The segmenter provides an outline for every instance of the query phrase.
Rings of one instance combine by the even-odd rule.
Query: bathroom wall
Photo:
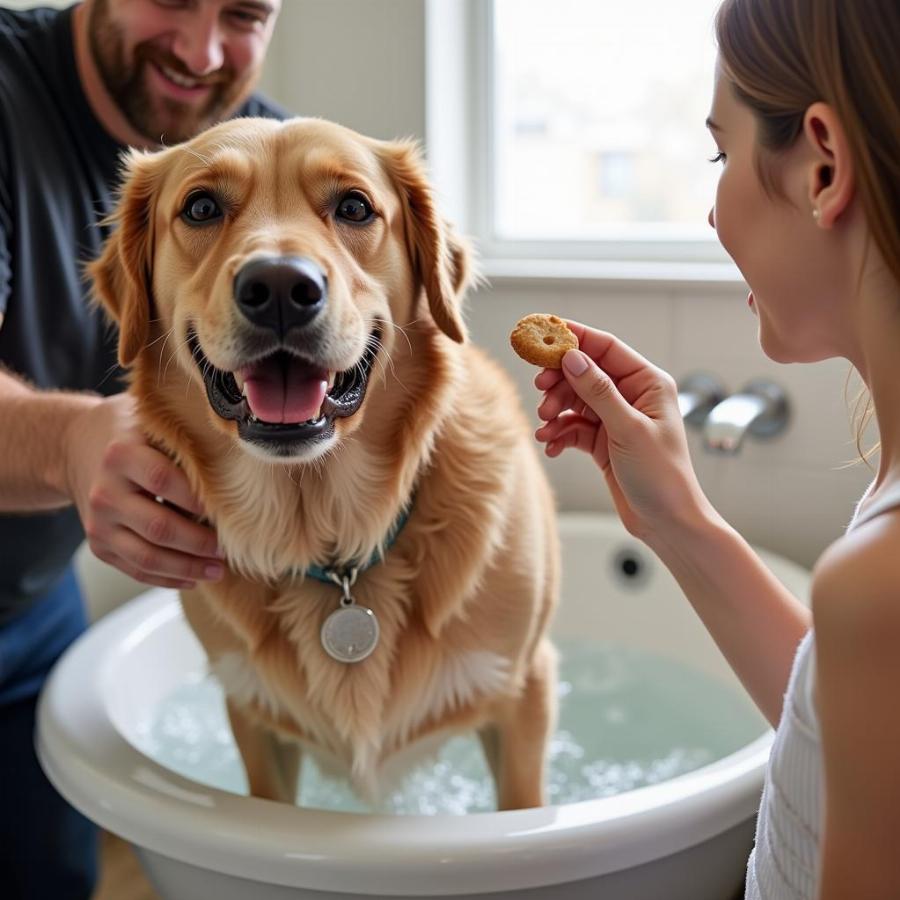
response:
[[[738,457],[714,456],[703,450],[698,434],[690,432],[692,454],[705,491],[728,520],[751,540],[808,566],[843,530],[873,473],[862,463],[846,466],[858,457],[844,397],[850,366],[839,359],[812,366],[778,365],[764,357],[756,341],[756,322],[747,305],[747,286],[738,281],[651,277],[574,277],[570,271],[536,278],[516,272],[516,265],[483,260],[490,282],[468,298],[468,318],[473,339],[487,347],[515,378],[529,411],[537,406],[531,368],[514,357],[508,347],[508,333],[521,314],[549,310],[614,331],[677,378],[699,369],[718,375],[729,390],[737,390],[753,377],[769,377],[786,389],[794,414],[784,434],[765,442],[749,437]],[[409,135],[424,136],[444,208],[464,220],[466,208],[453,177],[460,169],[446,163],[449,124],[462,130],[457,93],[445,89],[454,43],[467,40],[459,21],[460,0],[291,0],[282,11],[264,86],[294,112],[331,118],[381,138]],[[612,509],[605,486],[590,461],[571,452],[546,463],[562,509]],[[429,65],[429,53],[443,57],[439,69]],[[860,381],[851,381],[851,396],[855,396]],[[465,152],[467,141],[458,141],[458,152]]]
[[[844,397],[849,365],[841,360],[810,366],[779,366],[766,359],[756,343],[756,323],[746,304],[746,287],[736,280],[659,276],[634,278],[580,275],[561,269],[556,276],[529,277],[519,268],[483,260],[490,282],[468,298],[468,319],[473,340],[487,347],[516,380],[527,408],[533,412],[537,397],[530,383],[534,372],[508,350],[507,336],[516,320],[527,311],[551,311],[612,330],[677,378],[697,369],[717,374],[732,391],[759,375],[778,381],[787,392],[794,412],[787,432],[769,442],[748,438],[738,457],[719,457],[704,451],[696,432],[690,435],[693,458],[705,491],[730,522],[752,542],[809,566],[828,543],[840,535],[872,473],[862,464],[847,466],[857,456]],[[429,33],[435,53],[450,57],[452,36],[444,25],[435,29],[435,16],[453,16],[457,7],[442,0],[285,0],[262,83],[265,91],[299,114],[328,117],[378,137],[415,136],[430,140],[429,160],[445,210],[465,227],[466,203],[458,187],[462,181],[448,144],[460,113],[459,97],[442,94],[425,52]],[[561,509],[612,509],[602,479],[588,460],[571,452],[546,463]],[[101,565],[84,550],[78,559],[98,609],[104,609],[139,586]]]

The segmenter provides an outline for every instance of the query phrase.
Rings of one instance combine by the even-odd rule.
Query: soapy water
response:
[[[664,781],[701,767],[734,752],[763,733],[765,726],[747,697],[734,688],[685,665],[644,651],[612,643],[557,641],[560,652],[559,721],[549,749],[547,777],[549,803],[562,804],[609,796]],[[298,792],[299,805],[329,810],[407,814],[460,814],[496,810],[493,782],[476,734],[452,737],[434,757],[421,763],[375,806],[360,801],[346,781],[323,774],[310,754],[304,756]],[[247,794],[244,771],[229,728],[222,691],[215,679],[195,672],[138,724],[136,746],[159,764],[193,780],[234,793]]]

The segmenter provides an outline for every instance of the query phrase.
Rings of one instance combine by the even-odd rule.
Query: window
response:
[[[626,259],[722,261],[725,257],[706,221],[720,169],[708,161],[716,149],[704,125],[711,101],[715,54],[712,22],[719,0],[644,0],[638,3],[607,0],[495,0],[480,5],[484,73],[482,163],[485,174],[478,218],[489,255]]]

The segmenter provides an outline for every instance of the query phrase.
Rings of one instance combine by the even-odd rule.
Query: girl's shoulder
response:
[[[900,834],[900,806],[896,801],[900,787],[900,717],[897,703],[900,675],[900,509],[892,506],[865,520],[858,519],[853,528],[829,548],[814,569],[813,588],[815,703],[822,744],[826,821],[822,834],[823,885],[836,885],[835,874],[846,890],[853,879],[858,888],[861,872],[867,885],[878,885],[866,895],[874,896],[896,872],[896,849],[883,836]],[[837,886],[828,896],[851,896]],[[867,894],[865,886],[852,896]]]
[[[820,624],[843,628],[853,626],[863,629],[894,626],[900,638],[900,505],[887,510],[857,525],[827,548],[814,567],[811,588],[813,612],[817,634]]]

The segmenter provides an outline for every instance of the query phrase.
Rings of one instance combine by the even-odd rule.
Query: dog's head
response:
[[[284,122],[244,118],[217,125],[189,142],[154,153],[132,152],[128,158],[120,201],[112,217],[115,227],[99,259],[88,266],[97,297],[119,325],[119,358],[126,368],[144,354],[159,354],[160,341],[168,346],[164,366],[175,365],[205,387],[211,422],[252,453],[274,461],[308,461],[321,455],[361,424],[372,370],[390,354],[397,328],[422,319],[455,343],[466,339],[459,306],[469,278],[468,252],[438,215],[417,149],[413,143],[375,141],[323,120],[297,119]]]

